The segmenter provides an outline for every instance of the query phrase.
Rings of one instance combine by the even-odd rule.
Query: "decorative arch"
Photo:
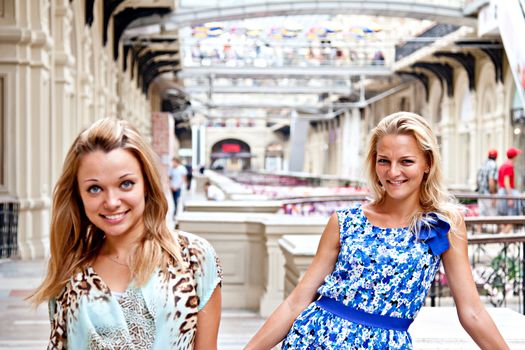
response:
[[[249,144],[237,138],[226,138],[228,139],[223,139],[215,143],[211,148],[210,160],[211,168],[215,170],[238,171],[249,170],[251,167],[251,159],[252,157],[251,148]]]

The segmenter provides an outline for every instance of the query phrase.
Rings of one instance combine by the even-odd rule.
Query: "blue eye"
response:
[[[129,180],[126,180],[122,182],[120,187],[125,190],[130,190],[133,186],[134,184],[135,183]]]
[[[90,193],[93,194],[100,193],[102,190],[99,186],[95,185],[91,186],[86,190]]]
[[[382,164],[387,164],[388,162],[388,160],[384,159],[379,159],[378,158],[377,163]]]
[[[408,159],[403,160],[403,163],[406,164],[413,164],[414,162],[415,161]]]

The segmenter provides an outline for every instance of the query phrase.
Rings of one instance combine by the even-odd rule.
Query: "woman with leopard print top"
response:
[[[216,349],[221,306],[221,268],[214,250],[206,240],[189,233],[171,231],[166,224],[167,202],[163,189],[156,156],[150,147],[133,127],[125,121],[107,118],[96,122],[77,137],[67,155],[62,173],[54,190],[50,239],[51,254],[46,278],[31,299],[36,303],[49,302],[51,333],[48,349]]]

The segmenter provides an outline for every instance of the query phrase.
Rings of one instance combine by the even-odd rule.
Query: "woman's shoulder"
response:
[[[179,230],[176,234],[182,251],[186,255],[198,255],[215,254],[212,246],[206,239],[195,234]]]
[[[69,278],[61,292],[54,300],[55,302],[60,303],[64,302],[68,304],[75,303],[76,300],[83,296],[90,296],[97,295],[98,299],[111,294],[108,287],[103,283],[101,277],[97,274],[95,272],[92,267],[89,266],[76,272]]]
[[[342,208],[337,210],[336,213],[339,215],[337,216],[346,215],[354,215],[357,213],[361,212],[363,204],[359,202],[357,203],[355,203],[347,207]]]
[[[215,270],[217,275],[222,279],[222,268],[218,256],[210,243],[204,238],[188,232],[181,231],[177,231],[178,238],[180,243],[182,256],[189,264],[190,270],[204,274],[209,274],[205,271]]]

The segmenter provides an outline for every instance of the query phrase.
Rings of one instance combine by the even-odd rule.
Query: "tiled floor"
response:
[[[0,260],[0,312],[2,316],[0,319],[0,349],[44,349],[47,343],[49,324],[47,310],[45,304],[37,308],[32,308],[24,298],[29,295],[30,291],[38,285],[42,277],[43,272],[45,268],[43,261],[18,261]]]
[[[0,349],[39,350],[46,348],[49,331],[49,323],[46,305],[33,309],[24,298],[29,295],[30,291],[38,285],[42,278],[46,266],[43,261],[0,260],[0,319]],[[241,349],[264,321],[253,312],[244,310],[223,310],[219,339],[219,350],[236,350]]]

